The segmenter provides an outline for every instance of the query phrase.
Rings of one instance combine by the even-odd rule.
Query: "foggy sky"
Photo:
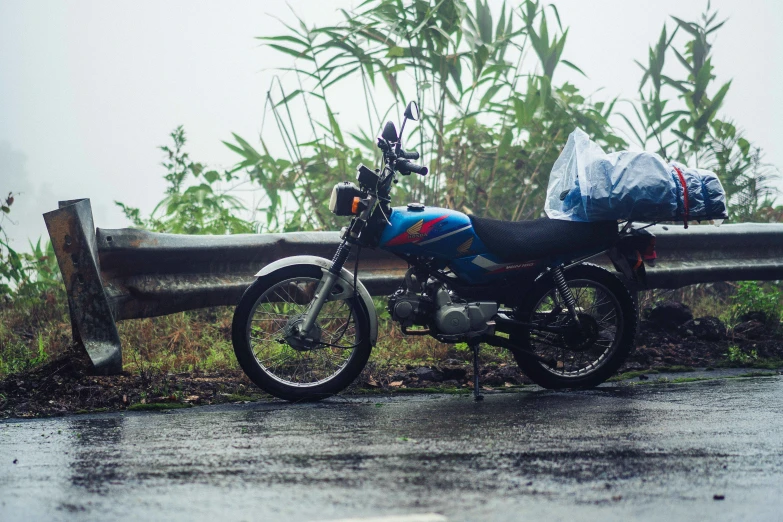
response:
[[[275,17],[294,22],[285,1],[143,1],[125,2],[37,0],[0,0],[0,191],[21,192],[11,215],[20,225],[9,228],[17,248],[23,248],[27,238],[46,234],[41,213],[56,208],[58,200],[91,197],[97,226],[107,228],[129,226],[112,201],[119,200],[149,212],[163,195],[160,145],[167,143],[169,132],[180,124],[186,126],[192,158],[215,167],[230,167],[238,158],[221,143],[235,132],[255,144],[261,125],[265,95],[276,67],[291,65],[289,57],[260,46],[255,36],[281,34],[282,27]],[[713,62],[719,83],[734,79],[722,111],[746,131],[748,138],[765,149],[767,161],[783,168],[783,103],[779,97],[783,80],[783,3],[772,0],[717,0],[712,3],[729,22],[717,34]],[[556,83],[568,78],[586,93],[597,91],[596,98],[635,97],[641,72],[633,60],[646,61],[648,46],[656,40],[669,14],[691,20],[703,11],[707,1],[556,0],[563,24],[571,27],[563,58],[578,64],[590,78],[584,78],[562,67],[556,73]],[[289,3],[307,22],[321,24],[340,21],[338,10],[359,3],[346,0],[293,0]],[[366,125],[364,109],[353,105],[360,86],[339,86],[338,117],[344,129]]]

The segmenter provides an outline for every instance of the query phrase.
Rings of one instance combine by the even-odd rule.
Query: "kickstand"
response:
[[[480,343],[477,341],[469,341],[469,345],[472,349],[473,353],[474,381],[474,401],[482,401],[485,397],[480,393],[479,380],[479,362],[478,358],[479,352],[479,347]]]

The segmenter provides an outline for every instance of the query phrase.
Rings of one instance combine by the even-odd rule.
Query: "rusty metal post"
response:
[[[67,291],[69,303],[69,309],[75,341],[85,348],[94,366],[96,373],[109,375],[121,373],[122,369],[121,345],[114,318],[101,280],[94,223],[89,199],[60,202],[58,210],[46,213],[44,217]]]

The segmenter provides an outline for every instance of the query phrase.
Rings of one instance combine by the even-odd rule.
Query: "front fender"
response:
[[[317,256],[305,255],[298,255],[285,258],[272,262],[255,274],[256,277],[264,277],[280,269],[294,266],[311,265],[315,265],[327,271],[332,266],[332,261]],[[370,339],[372,346],[376,345],[378,334],[378,321],[373,300],[361,281],[357,279],[358,294],[368,313],[370,324]],[[340,278],[343,285],[354,291],[353,283],[354,277],[347,269],[343,268],[340,274]]]

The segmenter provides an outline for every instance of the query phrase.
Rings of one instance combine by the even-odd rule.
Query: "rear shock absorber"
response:
[[[579,320],[576,309],[576,302],[572,292],[565,279],[562,264],[552,269],[551,271],[557,290],[566,306],[570,314],[579,325]]]

